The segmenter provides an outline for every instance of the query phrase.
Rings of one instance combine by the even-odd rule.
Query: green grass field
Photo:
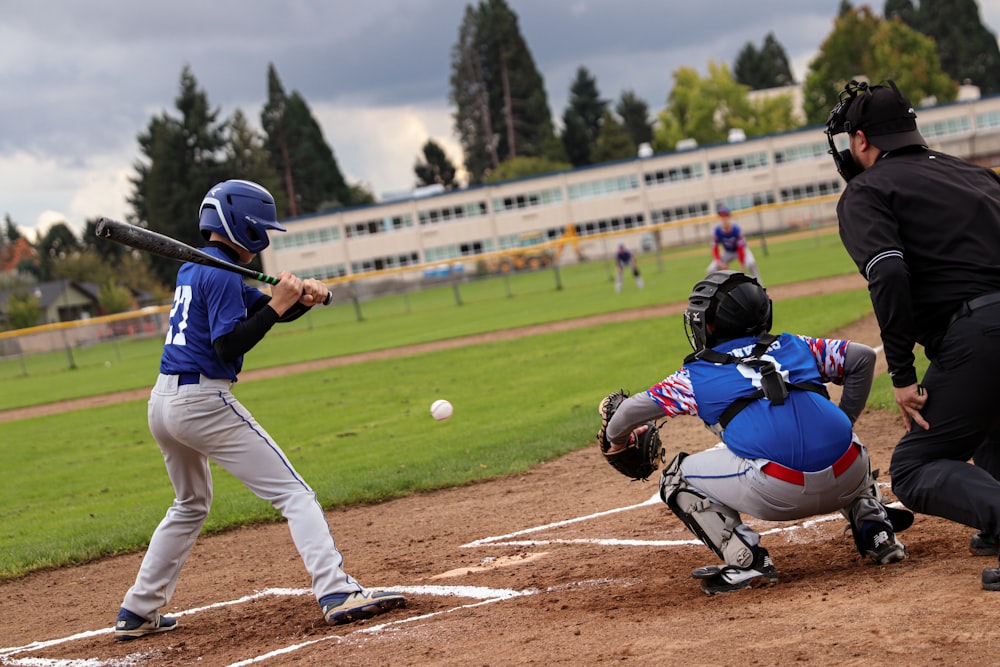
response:
[[[688,350],[680,315],[581,329],[329,369],[239,385],[235,393],[280,444],[326,507],[384,499],[514,473],[592,443],[598,399],[614,388],[641,390],[675,370]],[[83,561],[143,547],[173,497],[160,454],[146,427],[144,400],[107,407],[0,424],[0,446],[5,464],[0,473],[0,579],[18,576],[35,569]],[[599,263],[562,270],[563,290],[553,289],[551,272],[512,277],[513,297],[487,282],[462,284],[463,305],[456,305],[451,287],[394,297],[364,303],[360,323],[349,305],[323,310],[273,333],[250,355],[248,367],[261,367],[554,320],[685,298],[707,263],[704,255],[665,257],[660,270],[654,257],[643,258],[647,288],[615,294],[607,272]],[[139,342],[108,369],[99,359],[72,371],[55,369],[3,379],[0,397],[3,407],[150,384],[155,376],[160,347],[159,340]],[[771,243],[767,257],[756,249],[765,279],[770,285],[854,271],[834,236],[818,236]],[[776,303],[775,329],[821,335],[871,313],[866,290]],[[243,523],[278,520],[276,512],[223,471],[215,468],[216,500],[205,530],[220,531]],[[437,423],[427,413],[432,401],[444,397],[456,405],[454,418]]]

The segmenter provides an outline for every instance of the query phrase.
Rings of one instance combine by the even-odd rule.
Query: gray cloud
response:
[[[413,162],[426,135],[452,142],[448,97],[451,53],[467,3],[457,0],[297,0],[249,3],[242,0],[172,0],[155,4],[122,0],[51,0],[35,3],[0,0],[0,179],[18,181],[19,188],[3,189],[0,211],[29,226],[46,208],[62,212],[80,226],[89,201],[125,203],[123,193],[97,193],[98,184],[120,183],[138,155],[135,139],[155,113],[173,112],[182,68],[188,64],[212,105],[228,115],[237,107],[256,120],[265,99],[267,65],[273,62],[287,91],[296,90],[327,119],[323,130],[346,172],[380,192],[410,187]],[[584,66],[595,76],[602,97],[614,101],[628,88],[647,101],[653,113],[665,105],[675,69],[685,65],[704,72],[709,61],[730,63],[747,41],[759,46],[768,32],[773,32],[797,66],[803,69],[831,28],[840,0],[669,2],[658,0],[508,0],[543,77],[554,117],[562,116],[577,67]],[[1000,1],[983,0],[987,25],[1000,19]],[[61,170],[58,189],[46,187],[55,169]]]

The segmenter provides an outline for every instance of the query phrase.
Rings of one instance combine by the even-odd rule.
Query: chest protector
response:
[[[752,393],[735,400],[719,416],[718,427],[725,429],[735,416],[750,404],[762,398],[768,400],[775,405],[782,405],[787,397],[789,390],[800,390],[813,392],[829,398],[825,385],[807,382],[791,383],[785,381],[771,360],[762,358],[778,337],[770,333],[762,334],[748,356],[740,358],[708,348],[702,349],[687,356],[684,361],[685,365],[699,360],[711,363],[726,364],[742,364],[757,370],[761,376],[761,387]]]

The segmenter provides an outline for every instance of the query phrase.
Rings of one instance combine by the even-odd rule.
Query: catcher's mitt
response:
[[[598,411],[601,418],[601,425],[597,435],[597,439],[603,453],[605,453],[611,448],[612,444],[608,439],[606,433],[607,426],[616,411],[623,401],[628,397],[628,393],[623,389],[619,391],[611,393],[603,399],[599,405]]]
[[[623,449],[612,450],[614,446],[607,438],[606,429],[609,421],[628,394],[624,390],[607,395],[598,408],[603,423],[597,435],[599,445],[608,463],[622,474],[631,479],[646,481],[659,467],[665,460],[665,451],[658,434],[658,428],[655,423],[650,422],[634,430],[630,435],[628,445]]]

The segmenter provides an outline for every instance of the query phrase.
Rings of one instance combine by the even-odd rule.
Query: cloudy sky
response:
[[[228,117],[237,107],[256,123],[265,98],[267,64],[274,63],[286,92],[298,91],[309,104],[348,179],[368,186],[377,195],[413,187],[413,164],[428,137],[443,145],[456,163],[461,161],[451,122],[448,100],[451,53],[468,0],[170,0],[163,2],[124,0],[45,0],[38,2],[0,0],[0,216],[7,214],[22,227],[44,226],[60,219],[81,230],[87,217],[125,217],[135,161],[140,157],[136,139],[155,114],[175,112],[181,69],[188,64],[211,105]],[[623,90],[631,90],[648,103],[653,114],[664,107],[676,68],[689,65],[705,75],[709,60],[730,63],[748,41],[759,47],[770,30],[789,53],[795,76],[800,79],[832,25],[840,0],[709,0],[702,2],[651,0],[508,0],[545,82],[551,111],[560,118],[577,68],[584,65],[595,77],[602,97],[616,101]],[[979,0],[982,19],[995,34],[1000,26],[1000,0]],[[871,4],[879,12],[885,3],[877,0]]]

